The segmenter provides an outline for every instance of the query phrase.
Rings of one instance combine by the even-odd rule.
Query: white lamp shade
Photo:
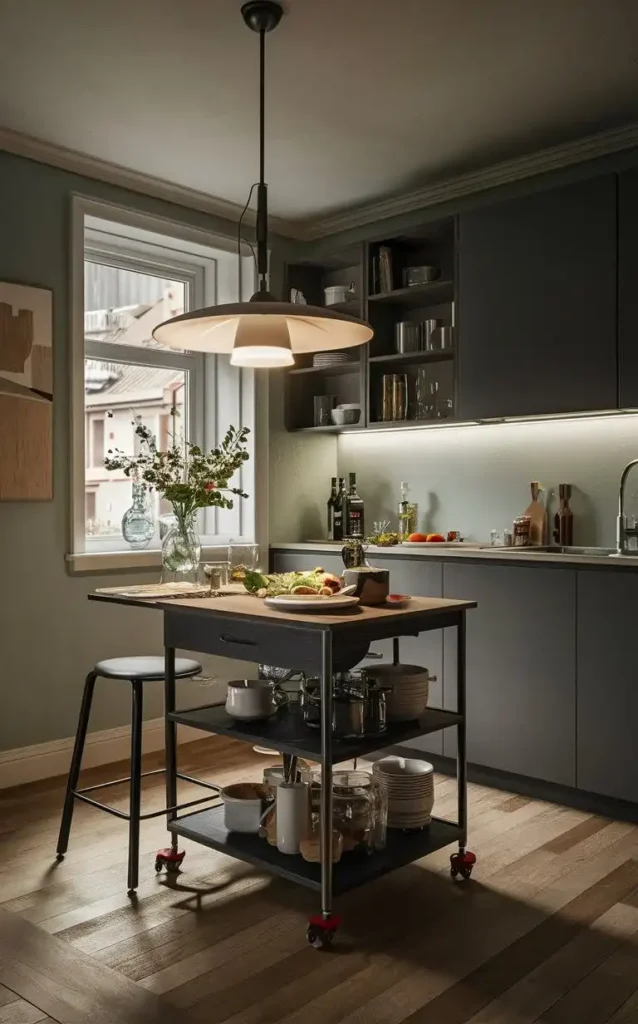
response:
[[[287,346],[282,343],[283,325],[287,330],[292,354],[302,354],[333,349],[341,349],[365,344],[373,335],[372,329],[366,322],[329,309],[301,304],[282,303],[273,301],[251,302],[214,306],[180,315],[157,326],[153,332],[153,337],[164,345],[182,350],[229,354],[234,351],[239,355],[240,350],[258,347],[278,349],[280,354]],[[245,361],[235,365],[290,365],[276,360],[259,363]],[[250,344],[240,339],[250,330]]]
[[[291,348],[290,336],[285,316],[248,316],[240,316],[237,322],[234,344],[231,356],[231,365],[243,367],[268,368],[294,365],[294,358]]]

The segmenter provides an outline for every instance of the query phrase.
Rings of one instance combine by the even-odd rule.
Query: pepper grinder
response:
[[[569,505],[572,489],[571,484],[559,484],[559,496],[560,506],[554,517],[554,530],[553,534],[555,542],[561,546],[572,546],[573,542],[573,513]]]

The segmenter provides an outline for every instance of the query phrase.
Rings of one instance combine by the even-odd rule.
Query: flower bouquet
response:
[[[107,470],[122,470],[126,476],[143,482],[150,488],[155,490],[171,504],[175,521],[162,540],[163,568],[172,574],[191,575],[197,572],[201,551],[195,523],[197,512],[200,508],[217,507],[232,509],[234,504],[232,496],[248,497],[239,487],[229,487],[228,483],[250,456],[245,445],[249,429],[229,427],[223,440],[217,447],[207,452],[194,443],[174,444],[165,451],[158,450],[155,438],[151,431],[136,417],[135,434],[141,441],[142,451],[137,455],[130,456],[118,449],[109,450],[103,464]]]

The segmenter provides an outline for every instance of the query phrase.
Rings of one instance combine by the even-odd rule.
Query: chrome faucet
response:
[[[625,493],[626,481],[631,470],[634,466],[638,465],[638,459],[634,459],[625,466],[620,479],[619,492],[619,510],[617,520],[617,551],[618,555],[638,556],[638,528],[635,524],[632,528],[627,525],[627,517],[625,513]],[[630,540],[633,540],[633,546],[629,546]]]

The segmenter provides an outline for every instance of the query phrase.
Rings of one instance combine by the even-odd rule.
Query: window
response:
[[[118,211],[116,220],[104,216],[114,210],[78,198],[74,204],[74,227],[73,478],[72,558],[110,553],[128,554],[121,532],[121,521],[132,500],[132,481],[121,472],[105,470],[104,459],[109,450],[117,448],[131,455],[140,451],[134,425],[140,421],[150,428],[160,448],[190,440],[210,448],[229,424],[253,426],[254,415],[254,374],[231,367],[228,358],[174,350],[156,343],[151,335],[156,324],[190,309],[221,302],[238,301],[237,253],[204,245],[196,232],[170,224],[171,233],[160,233],[168,224],[143,217]],[[250,540],[255,538],[254,497],[232,510],[206,510],[200,513],[199,526],[204,542],[233,537]],[[147,550],[160,553],[159,518],[169,510],[157,494],[148,495],[156,522],[155,537]],[[253,291],[254,271],[252,258],[241,256],[242,293]],[[241,486],[253,493],[253,459],[242,472]]]

